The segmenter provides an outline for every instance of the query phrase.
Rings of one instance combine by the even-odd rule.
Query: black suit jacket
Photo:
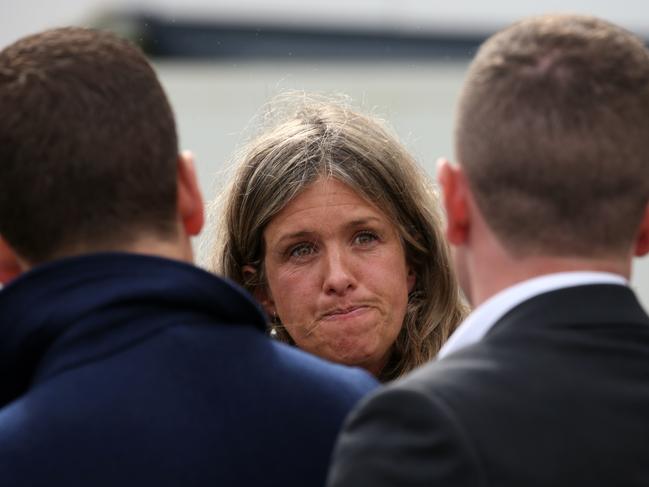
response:
[[[613,285],[588,285],[545,293],[520,304],[503,317],[480,342],[425,367],[369,397],[351,414],[338,443],[329,477],[329,486],[499,486],[589,486],[649,486],[649,318],[630,289]]]

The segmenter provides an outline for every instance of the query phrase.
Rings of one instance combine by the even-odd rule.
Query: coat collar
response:
[[[541,326],[549,328],[567,326],[577,329],[581,327],[592,327],[599,324],[604,325],[638,325],[645,326],[649,325],[649,318],[633,291],[629,287],[612,284],[591,284],[560,289],[538,295],[522,303],[511,310],[500,319],[493,327],[490,333],[495,335],[514,327],[519,330],[534,328]]]
[[[151,333],[153,328],[173,325],[178,314],[203,317],[203,321],[226,323],[230,325],[252,325],[263,330],[265,326],[264,316],[259,306],[241,289],[194,266],[177,261],[157,257],[123,253],[104,253],[63,259],[37,267],[21,276],[0,291],[0,406],[19,395],[30,385],[50,350],[70,342],[78,342],[87,336],[107,334],[112,340],[103,340],[106,347],[115,347],[113,337],[120,334],[120,329],[129,328],[123,335],[131,340],[139,334]],[[137,320],[138,316],[151,316],[152,320]],[[138,327],[130,326],[137,321]]]
[[[517,284],[502,291],[493,296],[479,306],[464,320],[442,348],[437,357],[439,359],[481,340],[501,318],[521,304],[539,295],[545,294],[555,290],[593,284],[608,284],[626,288],[628,281],[621,276],[613,274],[600,272],[564,272],[540,276]]]

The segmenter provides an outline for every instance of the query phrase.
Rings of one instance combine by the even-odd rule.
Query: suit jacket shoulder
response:
[[[465,486],[485,486],[482,463],[470,437],[470,433],[443,398],[424,386],[414,375],[407,379],[391,385],[365,399],[349,417],[335,449],[328,481],[329,487],[356,486],[395,486],[399,485],[420,486],[442,485]]]
[[[597,285],[571,288],[538,296],[513,309],[480,342],[425,366],[363,402],[350,418],[340,438],[330,476],[330,485],[435,485],[548,486],[644,486],[649,483],[649,319],[630,290],[621,286]]]

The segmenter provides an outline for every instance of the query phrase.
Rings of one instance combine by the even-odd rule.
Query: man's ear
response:
[[[197,235],[203,227],[204,223],[204,205],[203,200],[197,179],[193,161],[193,156],[189,151],[184,151],[178,156],[177,163],[177,208],[184,227],[188,235],[193,236]]]
[[[270,293],[266,285],[264,284],[258,284],[252,292],[254,297],[263,307],[267,314],[271,317],[276,316],[276,310],[274,302]],[[257,273],[257,269],[251,265],[244,265],[243,267],[244,281],[248,281],[254,277]]]
[[[5,285],[23,272],[23,268],[16,254],[4,239],[0,235],[0,284]]]
[[[647,203],[641,223],[636,237],[635,244],[634,255],[640,257],[646,255],[649,251],[649,203]]]
[[[454,245],[464,245],[468,240],[470,224],[468,193],[469,189],[466,177],[461,167],[452,164],[446,159],[438,159],[437,176],[443,191],[443,203],[446,214],[446,235],[449,242]]]

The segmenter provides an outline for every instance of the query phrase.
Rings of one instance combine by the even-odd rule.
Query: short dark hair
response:
[[[623,29],[602,20],[585,16],[559,15],[526,19],[493,36],[482,46],[470,68],[461,98],[456,127],[456,151],[486,221],[505,246],[518,254],[534,254],[597,257],[627,251],[633,240],[649,195],[649,53],[642,41]]]
[[[45,261],[76,248],[107,249],[134,239],[143,231],[169,236],[175,232],[177,138],[173,113],[154,71],[140,50],[130,43],[108,32],[77,28],[64,28],[47,31],[21,39],[0,52],[0,212],[0,233],[19,255],[33,263]]]

